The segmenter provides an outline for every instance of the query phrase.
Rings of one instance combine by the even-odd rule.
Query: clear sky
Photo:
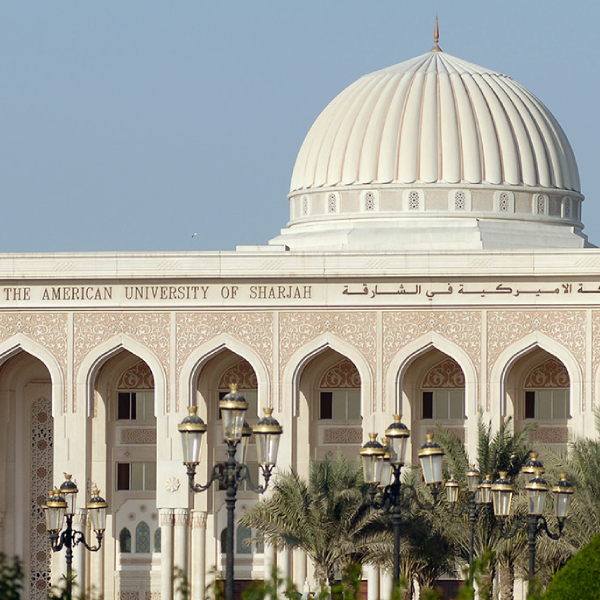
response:
[[[439,15],[443,51],[509,75],[532,91],[549,107],[568,135],[578,161],[585,201],[583,217],[590,240],[600,245],[600,199],[594,185],[600,170],[600,50],[600,4],[589,2],[521,0],[487,1],[319,0],[236,1],[228,0],[2,0],[0,9],[0,189],[2,213],[0,252],[232,250],[236,244],[267,243],[287,222],[289,181],[296,155],[311,124],[330,99],[362,75],[424,53],[431,48],[435,14]]]

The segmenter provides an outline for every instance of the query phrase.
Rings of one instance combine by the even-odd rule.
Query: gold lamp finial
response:
[[[438,17],[436,14],[436,20],[434,32],[434,45],[431,50],[432,51],[437,51],[441,52],[442,50],[439,45],[439,32]]]

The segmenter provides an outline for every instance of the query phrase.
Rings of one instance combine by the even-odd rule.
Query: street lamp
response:
[[[474,547],[475,525],[483,507],[488,506],[492,503],[491,490],[492,483],[490,474],[486,476],[486,480],[480,482],[480,473],[474,465],[466,473],[468,497],[468,502],[466,508],[462,507],[458,513],[456,510],[460,489],[459,483],[453,474],[451,474],[445,485],[447,500],[453,510],[453,514],[457,516],[466,512],[468,515],[470,530],[469,561],[469,565],[472,569],[474,557]]]
[[[208,427],[197,414],[197,406],[189,406],[189,413],[178,426],[182,441],[183,461],[186,467],[191,491],[197,493],[207,490],[215,480],[226,487],[226,500],[227,518],[225,594],[226,600],[234,600],[234,513],[238,488],[245,480],[252,491],[262,494],[266,491],[272,472],[275,467],[282,427],[272,415],[272,408],[264,408],[265,416],[251,429],[245,421],[248,404],[243,395],[238,393],[237,384],[231,384],[229,393],[219,403],[223,427],[223,439],[227,446],[228,460],[214,464],[207,485],[195,484],[196,468],[200,462],[204,436]],[[255,435],[258,462],[264,478],[264,485],[258,486],[251,481],[249,470],[245,460],[245,447],[251,434]],[[241,441],[242,445],[238,454],[238,445]]]
[[[73,517],[75,510],[78,491],[77,485],[71,480],[72,476],[65,473],[65,482],[57,489],[50,491],[43,507],[46,519],[46,526],[52,550],[57,552],[65,548],[66,565],[67,569],[66,578],[66,591],[68,599],[72,598],[73,571],[72,566],[74,546],[80,543],[91,552],[97,552],[101,547],[106,524],[106,510],[109,504],[99,495],[99,491],[95,486],[92,491],[92,497],[87,506],[97,540],[97,546],[91,546],[87,543],[84,533],[73,529]],[[65,518],[66,516],[66,528],[62,530]]]
[[[505,522],[510,513],[514,488],[506,473],[501,471],[499,479],[494,482],[492,488],[494,512],[500,523],[502,538],[507,539],[514,537],[522,528],[526,527],[528,531],[529,563],[529,581],[531,585],[535,572],[536,548],[538,534],[544,532],[551,540],[557,540],[561,537],[570,504],[573,498],[574,488],[567,480],[566,474],[561,474],[560,479],[552,488],[555,514],[558,522],[558,532],[554,533],[549,530],[546,519],[543,515],[545,500],[550,487],[543,478],[543,466],[537,459],[537,453],[532,453],[529,462],[536,462],[533,478],[528,470],[532,467],[526,463],[522,471],[523,476],[527,481],[525,487],[528,503],[528,513],[526,517],[518,517],[510,531],[504,531]]]
[[[394,415],[394,422],[385,430],[384,445],[377,441],[377,434],[373,433],[369,434],[370,440],[359,450],[362,461],[364,480],[370,486],[371,504],[376,507],[390,509],[394,539],[393,570],[394,586],[398,585],[400,577],[400,553],[401,507],[405,492],[416,502],[421,509],[432,510],[437,503],[440,485],[442,480],[442,461],[444,453],[440,446],[434,442],[432,434],[427,434],[427,440],[418,453],[425,483],[431,490],[433,497],[433,503],[422,503],[414,487],[410,485],[401,483],[401,470],[404,464],[404,458],[410,431],[401,421],[401,415]]]

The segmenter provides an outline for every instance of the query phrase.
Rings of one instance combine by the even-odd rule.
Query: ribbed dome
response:
[[[369,184],[428,184],[526,186],[579,192],[580,186],[576,162],[570,145],[560,126],[546,107],[527,90],[509,77],[467,62],[442,52],[433,51],[397,65],[363,76],[339,94],[320,115],[308,133],[296,161],[291,184],[291,192],[315,188]]]

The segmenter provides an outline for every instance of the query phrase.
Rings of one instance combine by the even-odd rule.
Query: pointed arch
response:
[[[477,400],[477,391],[478,383],[477,372],[473,363],[467,353],[461,348],[446,338],[435,332],[429,332],[404,347],[394,356],[385,375],[386,387],[386,406],[396,411],[401,410],[401,392],[403,388],[403,379],[407,370],[416,359],[431,349],[435,349],[445,354],[455,360],[463,371],[465,382],[465,408],[467,416],[474,416],[478,413]]]
[[[120,334],[99,345],[86,355],[76,375],[76,384],[77,394],[84,397],[78,399],[80,406],[86,405],[88,417],[93,414],[94,391],[96,377],[102,365],[108,360],[123,350],[127,351],[145,361],[152,372],[155,385],[155,413],[157,417],[166,415],[167,380],[164,368],[160,361],[153,352],[144,345],[124,334]]]
[[[499,419],[507,414],[507,379],[511,369],[517,361],[534,349],[538,348],[557,358],[566,368],[570,379],[571,407],[573,418],[582,414],[582,404],[583,378],[580,366],[570,351],[561,344],[540,332],[533,332],[508,346],[499,356],[492,367],[490,375],[490,382],[491,407],[499,407],[499,414],[492,415],[494,419]]]
[[[258,384],[258,408],[271,406],[270,381],[268,369],[261,356],[251,347],[228,334],[223,333],[195,349],[183,364],[179,381],[179,391],[182,407],[188,406],[190,398],[195,398],[198,376],[204,364],[224,350],[229,350],[246,360],[254,369]]]
[[[55,418],[63,414],[63,401],[65,393],[64,373],[56,357],[46,348],[25,335],[19,333],[0,343],[0,365],[17,354],[22,351],[41,361],[50,373],[52,390],[52,414]]]
[[[327,349],[333,350],[353,362],[359,372],[361,383],[361,412],[364,418],[372,413],[373,387],[373,374],[370,366],[363,354],[352,345],[330,333],[325,333],[306,343],[295,351],[284,368],[281,383],[284,400],[289,399],[293,415],[297,414],[299,401],[300,378],[305,367],[315,357]]]

